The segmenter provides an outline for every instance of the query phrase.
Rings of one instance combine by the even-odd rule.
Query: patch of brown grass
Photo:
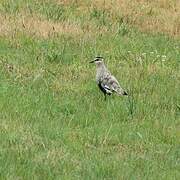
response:
[[[68,6],[73,3],[75,3],[81,11],[83,13],[89,10],[92,8],[102,9],[109,12],[112,17],[112,21],[118,17],[119,15],[124,17],[122,18],[125,22],[138,28],[142,31],[146,31],[154,33],[158,32],[160,33],[164,33],[168,34],[172,36],[180,36],[180,1],[178,0],[151,0],[153,1],[147,0],[133,0],[135,1],[127,0],[96,0],[89,2],[80,0],[80,1],[71,0],[71,1],[56,0],[57,4]]]
[[[23,14],[19,14],[15,16],[5,15],[0,14],[0,24],[1,22],[0,31],[0,36],[11,37],[13,38],[16,33],[20,32],[29,35],[42,38],[47,38],[55,36],[59,34],[74,35],[72,36],[83,35],[85,32],[87,36],[89,36],[94,35],[98,33],[106,33],[108,32],[106,27],[99,29],[93,24],[87,24],[81,25],[78,22],[69,20],[61,22],[55,22],[52,20],[48,20],[44,18],[39,15],[33,14],[35,15],[31,15],[24,13]]]
[[[143,31],[155,33],[157,32],[161,33],[165,33],[175,37],[180,37],[180,1],[178,0],[138,0],[131,1],[129,0],[110,0],[112,1],[104,0],[85,1],[79,0],[80,1],[72,0],[69,1],[65,0],[55,0],[58,5],[69,6],[73,4],[77,6],[77,10],[76,15],[85,15],[92,12],[90,11],[95,8],[105,10],[105,13],[108,12],[109,19],[112,23],[112,27],[117,23],[118,17],[123,17],[123,21],[129,24],[138,28]],[[87,35],[99,33],[107,33],[108,31],[106,26],[104,26],[99,29],[97,28],[97,24],[93,24],[93,21],[82,23],[74,21],[69,19],[65,21],[61,22],[55,22],[52,20],[48,20],[39,15],[35,14],[32,15],[25,12],[23,12],[18,15],[14,16],[0,14],[0,36],[12,36],[18,32],[23,32],[37,37],[41,37],[46,38],[59,34],[64,34],[77,35],[86,33]]]
[[[22,22],[23,26],[24,27],[26,32],[29,32],[35,34],[35,35],[45,37],[45,38],[50,36],[54,34],[69,34],[76,35],[82,33],[82,31],[78,24],[66,22],[60,22],[62,23],[49,21],[47,20],[42,20],[36,16],[34,17],[25,17]]]
[[[0,31],[0,36],[7,36],[14,31],[14,27],[13,29],[13,31],[10,23],[10,21],[9,17],[1,15],[0,16],[0,24],[1,22]]]
[[[166,33],[172,36],[180,36],[180,1],[178,0],[151,0],[153,1],[145,0],[136,0],[132,1],[128,0],[116,0],[109,2],[110,1],[99,0],[95,0],[94,2],[97,6],[101,6],[102,8],[109,9],[114,12],[119,13],[120,13],[127,19],[129,23],[136,26],[142,30],[143,31]]]
[[[47,38],[53,36],[57,34],[68,34],[77,35],[82,33],[83,32],[79,25],[75,23],[63,22],[55,22],[47,20],[37,16],[38,15],[21,15],[19,14],[18,16],[14,17],[6,15],[0,15],[0,20],[1,24],[0,29],[0,36],[10,36],[19,31],[22,32],[39,37]]]

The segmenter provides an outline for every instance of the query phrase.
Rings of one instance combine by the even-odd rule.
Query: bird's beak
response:
[[[89,63],[94,63],[96,61],[92,60],[94,61],[90,61]]]

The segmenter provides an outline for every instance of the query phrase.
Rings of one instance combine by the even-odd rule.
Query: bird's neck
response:
[[[106,66],[103,64],[97,64],[97,71],[103,71],[107,70]]]
[[[97,65],[97,68],[96,72],[97,70],[96,76],[96,80],[99,81],[99,80],[103,75],[105,73],[108,71],[105,65],[103,64],[99,64],[101,65]]]

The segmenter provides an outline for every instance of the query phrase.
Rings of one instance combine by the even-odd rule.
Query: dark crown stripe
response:
[[[98,56],[95,58],[102,58],[104,57]]]

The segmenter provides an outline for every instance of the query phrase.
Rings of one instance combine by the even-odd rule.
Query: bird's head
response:
[[[98,57],[100,56],[96,57],[95,58],[92,62],[91,60],[90,63],[96,63],[94,64],[99,65],[103,64],[104,59],[102,58],[104,57]]]

